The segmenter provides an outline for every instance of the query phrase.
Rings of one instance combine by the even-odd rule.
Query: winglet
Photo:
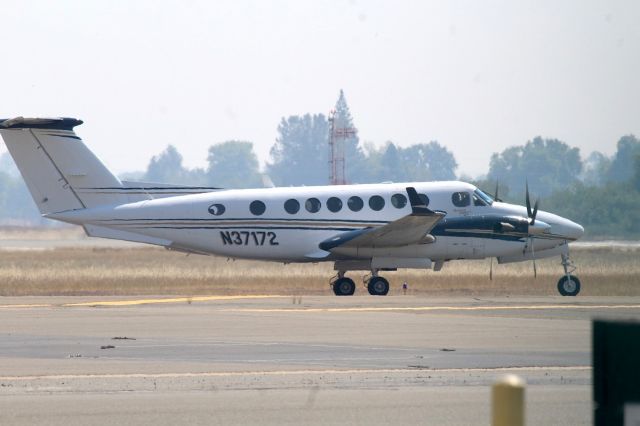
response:
[[[414,187],[407,187],[406,189],[412,209],[412,213],[415,215],[431,215],[435,213],[429,209],[419,196],[417,192]]]

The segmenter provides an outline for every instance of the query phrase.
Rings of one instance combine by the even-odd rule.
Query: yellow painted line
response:
[[[0,305],[0,308],[27,308],[46,307],[50,307],[55,305],[49,304],[15,304],[13,305]]]
[[[257,299],[279,298],[290,297],[288,296],[266,295],[249,295],[247,296],[195,296],[189,297],[167,298],[145,299],[116,300],[104,301],[94,301],[60,304],[18,304],[0,305],[0,309],[7,308],[27,308],[50,307],[71,307],[94,306],[130,306],[147,304],[178,303],[213,301],[232,300]]]
[[[280,298],[285,296],[256,295],[254,296],[197,296],[189,297],[169,298],[147,299],[119,300],[121,301],[102,301],[84,302],[64,304],[63,307],[90,306],[128,306],[148,304],[182,303],[193,302],[215,301],[228,300],[257,299]]]
[[[493,306],[433,306],[411,307],[357,307],[335,308],[239,308],[225,309],[225,311],[240,312],[262,312],[266,313],[273,312],[380,312],[425,311],[479,311],[534,310],[552,310],[575,309],[640,309],[640,305],[566,305],[560,304],[558,305],[533,305]]]
[[[0,380],[7,381],[11,380],[18,381],[41,380],[80,379],[90,379],[153,378],[178,378],[201,377],[232,377],[255,376],[288,376],[322,374],[344,375],[351,374],[391,374],[422,373],[426,372],[437,373],[479,373],[502,372],[535,371],[589,371],[593,368],[589,366],[527,366],[521,367],[473,368],[446,368],[442,369],[420,368],[376,369],[359,369],[339,370],[333,369],[311,370],[291,370],[223,372],[167,373],[128,373],[106,374],[72,374],[17,376],[0,376]]]

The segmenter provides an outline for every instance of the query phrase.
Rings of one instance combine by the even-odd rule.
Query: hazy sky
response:
[[[380,144],[390,139],[401,146],[437,140],[449,148],[460,162],[459,172],[475,175],[487,171],[490,154],[539,136],[555,137],[580,148],[584,156],[596,149],[611,155],[620,136],[630,133],[640,134],[640,1],[288,1],[26,1],[12,4],[0,11],[0,82],[0,116],[74,116],[86,122],[76,131],[115,173],[145,169],[149,159],[171,143],[184,155],[186,166],[204,166],[209,145],[231,139],[251,140],[262,163],[267,159],[281,117],[296,114],[329,112],[343,88],[362,140]]]

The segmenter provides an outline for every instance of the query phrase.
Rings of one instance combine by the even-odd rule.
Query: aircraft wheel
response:
[[[576,276],[570,275],[565,275],[559,279],[557,287],[559,292],[562,296],[576,296],[580,291],[581,285],[580,281]]]
[[[385,278],[377,276],[379,277],[373,277],[369,280],[368,285],[368,290],[371,295],[378,296],[383,296],[388,294],[389,290],[389,283]]]
[[[355,290],[355,283],[351,278],[343,277],[336,280],[333,284],[333,290],[336,296],[349,296],[354,294]]]

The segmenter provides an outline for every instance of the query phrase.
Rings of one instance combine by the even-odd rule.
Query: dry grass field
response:
[[[328,282],[333,273],[332,264],[287,265],[252,261],[228,261],[224,258],[182,254],[158,248],[59,248],[28,250],[14,250],[6,248],[0,251],[0,296],[51,295],[188,295],[215,294],[225,295],[248,294],[293,295],[304,294],[313,295],[332,294]],[[534,279],[531,262],[503,265],[494,264],[493,280],[489,280],[489,261],[451,261],[440,272],[413,270],[385,273],[391,284],[390,294],[400,294],[402,281],[408,280],[410,294],[441,295],[557,295],[556,283],[562,272],[559,258],[538,261],[538,277]],[[582,295],[640,295],[640,251],[636,248],[582,248],[573,250],[572,257],[579,267],[576,273],[582,281]],[[348,273],[360,285],[362,275],[359,271]],[[366,290],[360,288],[358,292],[366,294]]]

